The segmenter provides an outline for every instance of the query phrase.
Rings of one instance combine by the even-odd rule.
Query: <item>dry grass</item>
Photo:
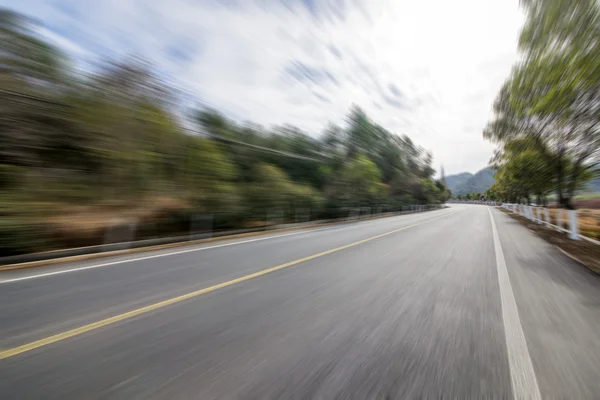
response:
[[[581,209],[577,211],[580,232],[581,234],[596,239],[600,239],[600,209]],[[568,229],[568,215],[565,209],[549,209],[551,223]]]
[[[53,216],[49,216],[45,221],[44,228],[54,237],[73,246],[80,246],[100,244],[108,229],[131,223],[138,225],[162,223],[172,213],[189,209],[190,205],[186,202],[178,199],[166,197],[152,197],[139,202],[135,207],[119,203],[109,203],[90,206],[71,206],[66,209],[58,208]]]

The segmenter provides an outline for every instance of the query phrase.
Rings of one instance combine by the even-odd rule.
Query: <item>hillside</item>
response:
[[[466,172],[454,175],[447,176],[446,179],[447,184],[453,195],[458,195],[473,192],[478,193],[483,193],[495,182],[494,177],[495,171],[490,168],[484,168],[473,175],[473,174]]]
[[[588,184],[586,188],[586,191],[593,192],[600,192],[600,178],[597,178],[588,183]]]
[[[472,173],[466,172],[462,173],[445,177],[447,187],[451,190],[452,193],[456,193],[456,190],[467,182],[471,178],[474,176]]]

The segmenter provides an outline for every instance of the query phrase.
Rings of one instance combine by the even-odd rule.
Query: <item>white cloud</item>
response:
[[[248,119],[265,125],[291,123],[317,135],[328,121],[342,123],[350,104],[355,103],[366,109],[375,121],[395,132],[408,134],[414,141],[433,152],[436,165],[444,164],[447,173],[478,170],[486,165],[494,147],[483,140],[481,132],[490,114],[492,101],[516,58],[516,39],[522,19],[517,0],[435,0],[427,1],[397,0],[303,0],[214,1],[206,0],[142,0],[65,1],[50,3],[44,1],[14,0],[19,11],[37,16],[51,28],[59,27],[67,51],[77,57],[80,48],[117,54],[138,53],[152,60],[190,91],[215,107],[239,119]],[[61,40],[53,30],[53,41],[61,46]],[[304,3],[316,4],[312,12]]]

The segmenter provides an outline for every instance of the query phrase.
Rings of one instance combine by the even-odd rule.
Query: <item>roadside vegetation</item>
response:
[[[376,123],[358,105],[349,110],[345,126],[328,125],[320,135],[304,132],[293,126],[266,127],[232,120],[216,110],[205,108],[186,108],[183,93],[156,74],[152,65],[140,59],[100,60],[94,68],[78,69],[57,49],[35,34],[36,22],[7,10],[0,10],[0,39],[4,45],[0,75],[0,256],[75,246],[101,244],[111,240],[110,231],[116,226],[134,224],[135,230],[128,239],[185,234],[195,230],[244,228],[268,224],[312,219],[345,217],[358,210],[372,212],[400,210],[412,204],[440,203],[448,198],[449,192],[441,181],[435,180],[431,154],[407,137],[394,134]]]
[[[486,193],[486,197],[514,203],[530,203],[534,201],[539,205],[547,205],[549,196],[554,195],[560,208],[575,209],[576,197],[591,179],[599,176],[600,139],[600,5],[596,0],[521,0],[526,13],[526,20],[519,39],[519,46],[522,56],[498,95],[494,105],[494,117],[488,124],[484,132],[484,137],[499,145],[491,164],[496,170],[496,181]]]

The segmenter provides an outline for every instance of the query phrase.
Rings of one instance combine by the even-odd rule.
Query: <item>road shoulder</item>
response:
[[[600,391],[600,347],[597,338],[600,327],[600,278],[583,269],[568,257],[523,226],[516,220],[497,210],[493,212],[518,307],[523,328],[541,392],[542,398],[564,398],[595,399]]]

